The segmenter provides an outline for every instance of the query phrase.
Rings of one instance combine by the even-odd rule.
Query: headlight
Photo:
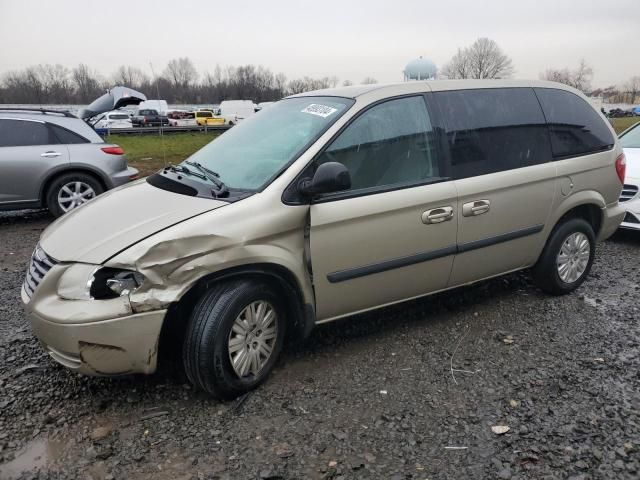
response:
[[[134,291],[141,286],[144,280],[144,276],[138,272],[105,267],[100,269],[94,273],[92,282],[90,288],[90,296],[95,299],[102,299],[115,298],[119,296],[127,295]]]
[[[137,289],[144,280],[144,275],[134,271],[78,263],[70,266],[61,277],[58,284],[58,295],[63,298],[74,300],[105,299],[116,298],[120,296],[127,295]]]

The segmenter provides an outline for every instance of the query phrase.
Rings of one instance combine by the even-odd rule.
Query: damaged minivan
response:
[[[539,288],[554,295],[570,293],[583,282],[593,263],[596,243],[614,233],[625,213],[618,201],[624,179],[625,159],[612,128],[578,91],[557,83],[512,81],[441,81],[336,88],[287,97],[230,130],[178,165],[171,165],[144,179],[108,192],[47,227],[34,251],[21,295],[34,332],[52,358],[69,368],[88,375],[149,374],[156,369],[159,345],[180,344],[185,371],[193,384],[219,398],[232,398],[259,385],[274,367],[286,337],[305,338],[315,325],[530,267]]]

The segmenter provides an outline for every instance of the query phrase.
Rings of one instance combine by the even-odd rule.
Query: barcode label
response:
[[[311,104],[301,111],[303,113],[307,113],[325,118],[337,111],[337,109],[332,107],[327,106],[318,104]]]

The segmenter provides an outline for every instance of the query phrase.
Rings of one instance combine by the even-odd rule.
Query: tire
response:
[[[72,210],[103,193],[104,189],[100,182],[94,177],[88,174],[79,172],[63,174],[54,179],[48,188],[46,194],[46,206],[54,217],[58,217]],[[65,198],[70,197],[77,192],[81,194],[76,200],[64,201]]]
[[[570,218],[555,227],[549,238],[541,256],[533,269],[534,281],[539,288],[545,292],[554,295],[563,295],[571,292],[581,285],[589,273],[594,259],[595,251],[595,235],[591,226],[588,222],[580,218]],[[569,261],[563,263],[569,265],[569,269],[564,269],[562,275],[560,271],[559,256],[564,245],[566,252],[578,252],[570,254],[568,258],[573,257],[574,264],[574,270]],[[571,245],[564,243],[573,238],[578,242]],[[583,262],[587,250],[589,255],[585,266]],[[582,251],[576,249],[578,245],[582,246]],[[584,245],[584,240],[588,240],[588,246]],[[568,257],[563,254],[564,258]]]
[[[264,283],[245,280],[237,280],[219,284],[206,291],[196,304],[190,318],[183,343],[183,362],[188,379],[195,386],[220,399],[232,399],[255,388],[265,381],[274,366],[281,351],[285,336],[286,322],[284,305],[273,289]],[[247,346],[245,340],[251,342],[258,339],[261,332],[257,326],[253,331],[257,337],[241,336],[232,327],[239,328],[235,321],[242,317],[251,305],[255,306],[258,301],[269,305],[275,314],[275,333],[270,330],[268,335],[272,338],[270,355],[262,359],[260,347],[255,347],[256,341],[251,346]],[[239,374],[232,364],[232,354],[237,361],[245,349],[253,355],[257,353],[263,364],[253,371],[254,363],[249,364],[251,369],[244,375]],[[240,350],[230,353],[230,342],[236,343],[235,348]]]

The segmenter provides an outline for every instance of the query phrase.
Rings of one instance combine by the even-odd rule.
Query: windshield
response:
[[[337,97],[301,97],[282,100],[274,104],[258,115],[254,115],[235,126],[186,160],[193,162],[197,162],[218,174],[220,179],[230,188],[242,190],[257,190],[269,182],[271,178],[291,163],[353,104],[353,100]]]
[[[638,124],[621,137],[620,141],[623,148],[640,148],[640,122]]]
[[[113,120],[116,119],[118,120],[123,119],[127,119],[129,118],[128,115],[124,114],[111,114],[108,118]]]

